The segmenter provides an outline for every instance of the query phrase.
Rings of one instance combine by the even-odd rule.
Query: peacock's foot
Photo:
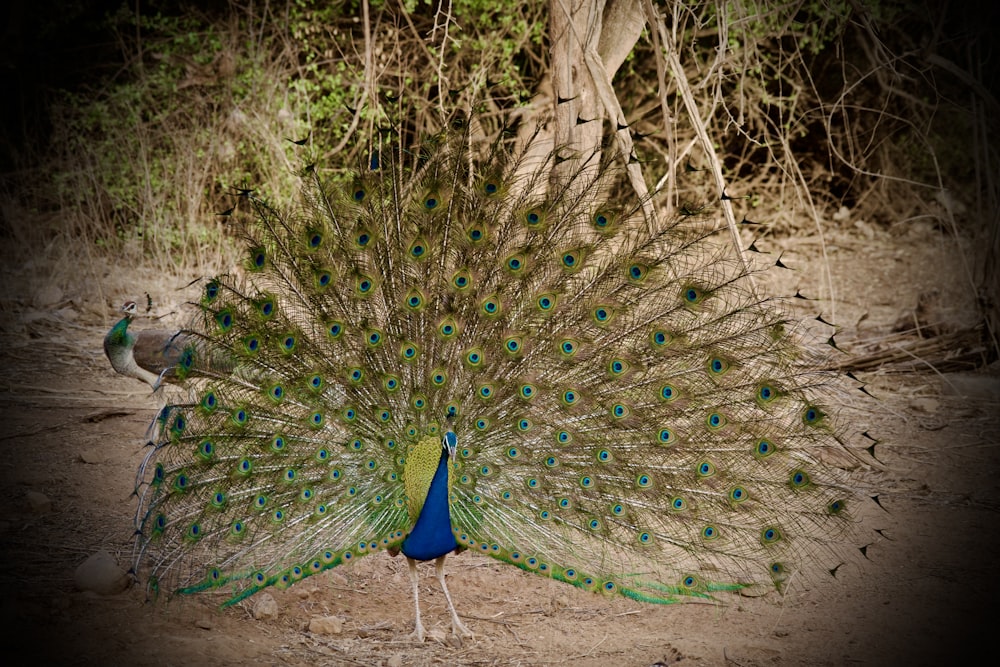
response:
[[[452,623],[452,633],[461,638],[469,638],[474,639],[476,635],[461,622],[461,621],[456,618]]]
[[[425,631],[421,623],[417,620],[414,631],[408,635],[408,639],[414,640],[422,644],[425,640]]]

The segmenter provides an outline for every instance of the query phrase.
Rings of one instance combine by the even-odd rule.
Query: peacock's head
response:
[[[447,450],[449,457],[453,459],[456,455],[457,447],[457,436],[453,431],[449,430],[444,433],[442,440],[442,447]]]

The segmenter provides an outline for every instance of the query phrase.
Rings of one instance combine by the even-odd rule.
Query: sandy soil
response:
[[[448,612],[430,566],[425,566],[421,597],[430,638],[422,645],[411,641],[412,605],[405,562],[381,553],[275,593],[277,617],[257,621],[251,612],[254,599],[223,612],[202,598],[164,606],[147,604],[138,586],[112,597],[75,591],[73,570],[90,555],[104,548],[126,567],[131,557],[134,475],[143,453],[144,433],[160,402],[142,383],[115,375],[103,356],[100,338],[116,317],[114,307],[149,290],[160,303],[183,299],[175,289],[195,276],[164,280],[141,271],[125,274],[112,267],[83,267],[79,280],[37,278],[19,256],[6,259],[0,274],[6,287],[2,308],[0,381],[3,391],[0,442],[0,539],[4,555],[0,570],[0,660],[5,664],[78,665],[636,665],[941,665],[989,662],[1000,583],[1000,539],[996,527],[1000,497],[1000,381],[997,374],[861,374],[876,399],[859,398],[846,412],[852,429],[877,437],[876,455],[886,466],[875,478],[881,505],[864,568],[845,567],[823,584],[785,595],[738,599],[728,606],[684,605],[661,607],[605,598],[526,574],[469,553],[448,559],[450,590],[475,638],[459,644],[448,637]],[[842,325],[841,340],[886,333],[900,317],[911,316],[921,294],[930,297],[943,317],[955,323],[968,314],[968,291],[955,268],[963,249],[928,226],[885,231],[860,226],[827,239],[828,260],[821,264],[818,242],[807,237],[790,244],[783,261],[799,270],[784,273],[777,288],[819,294],[820,267],[830,267],[838,300],[810,305]],[[310,618],[332,614],[343,620],[340,634],[309,633]],[[51,499],[51,511],[33,505],[31,491]]]

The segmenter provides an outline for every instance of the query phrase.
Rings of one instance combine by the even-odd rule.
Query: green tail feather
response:
[[[207,283],[184,371],[198,387],[198,402],[164,408],[136,484],[140,498],[136,567],[166,592],[226,591],[230,604],[271,585],[285,585],[381,549],[397,549],[412,524],[403,483],[408,447],[446,427],[458,434],[458,455],[452,465],[451,514],[456,540],[468,549],[578,587],[659,603],[716,599],[718,593],[781,585],[792,573],[819,571],[851,549],[858,496],[848,473],[825,462],[824,452],[843,449],[820,402],[826,380],[799,368],[799,351],[773,302],[757,298],[742,270],[691,217],[660,222],[651,233],[637,214],[640,202],[611,206],[597,195],[613,191],[619,172],[609,161],[564,186],[549,186],[541,169],[513,184],[504,180],[519,164],[500,143],[472,153],[463,123],[416,148],[378,147],[378,170],[363,169],[347,186],[322,179],[314,168],[304,170],[302,206],[287,214],[250,195],[253,220],[245,225],[247,280],[224,275]],[[219,357],[229,360],[226,372],[196,372]]]

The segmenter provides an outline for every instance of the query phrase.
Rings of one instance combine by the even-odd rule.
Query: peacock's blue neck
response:
[[[421,561],[432,560],[449,553],[458,547],[452,530],[449,507],[448,472],[448,451],[442,448],[440,459],[422,508],[416,522],[401,546],[402,553],[408,557]]]

